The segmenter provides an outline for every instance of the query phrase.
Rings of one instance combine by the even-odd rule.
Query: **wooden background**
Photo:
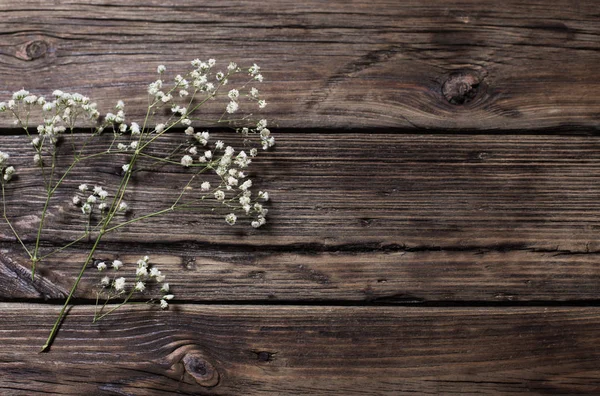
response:
[[[218,1],[137,0],[133,1],[0,1],[0,101],[22,87],[48,94],[55,88],[87,94],[107,110],[117,99],[128,98],[128,116],[139,119],[145,111],[145,87],[161,62],[176,70],[195,57],[260,64],[266,73],[267,117],[277,120],[278,147],[257,164],[262,187],[272,192],[270,225],[258,230],[225,227],[217,218],[204,222],[171,218],[138,223],[108,237],[99,254],[128,260],[148,253],[167,273],[178,298],[167,313],[136,306],[119,311],[98,325],[92,325],[94,276],[86,275],[50,354],[38,354],[84,255],[85,244],[46,263],[32,283],[30,267],[6,227],[0,227],[0,395],[64,394],[115,395],[410,394],[600,394],[600,139],[600,3],[594,0],[524,0]],[[148,198],[147,188],[138,185],[132,207],[167,201],[181,177],[160,174]],[[44,196],[31,185],[13,213],[20,228],[30,241],[38,220],[30,211]],[[44,244],[51,247],[73,236],[69,215],[51,217]],[[4,117],[1,122],[0,149],[11,153],[27,142]],[[77,174],[83,178],[99,170],[106,176],[118,178],[118,164],[101,164]],[[61,214],[62,202],[59,196],[50,210]]]

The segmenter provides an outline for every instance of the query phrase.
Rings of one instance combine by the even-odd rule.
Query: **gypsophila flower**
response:
[[[249,111],[265,108],[267,102],[258,88],[258,82],[264,81],[260,66],[256,65],[241,68],[234,62],[221,62],[218,70],[215,59],[193,59],[187,72],[173,77],[164,75],[168,69],[163,65],[158,65],[156,79],[146,86],[149,97],[146,117],[133,122],[125,112],[126,101],[118,100],[110,112],[99,112],[97,105],[81,94],[56,90],[47,98],[22,89],[0,103],[0,111],[12,113],[15,125],[28,131],[31,144],[27,146],[36,165],[47,192],[56,193],[53,198],[67,194],[67,207],[81,209],[83,214],[72,230],[79,240],[91,242],[89,257],[97,256],[96,247],[102,236],[149,216],[141,211],[161,202],[143,202],[145,195],[131,194],[131,187],[136,182],[144,192],[144,179],[158,180],[147,176],[149,172],[166,170],[171,175],[173,165],[181,164],[178,177],[190,176],[189,182],[174,180],[172,184],[182,186],[171,207],[152,209],[151,216],[182,208],[214,210],[227,210],[221,215],[230,226],[242,223],[257,228],[266,223],[268,193],[254,190],[257,179],[247,179],[252,173],[248,169],[260,149],[270,148],[276,143],[264,120],[253,120]],[[94,261],[92,270],[98,276],[96,285],[97,297],[107,300],[96,305],[94,323],[129,301],[136,292],[146,294],[163,309],[167,309],[173,298],[164,274],[145,256],[129,269],[120,261]],[[191,124],[196,123],[208,125],[227,123],[237,131],[242,146],[220,140],[212,140],[208,131],[197,132]],[[98,171],[88,185],[82,183],[74,195],[60,189],[82,175],[80,171],[70,172],[79,161],[85,160],[86,166],[92,157],[89,169]],[[0,151],[0,181],[4,183],[12,178],[16,171],[8,162],[8,156]],[[46,257],[52,249],[24,237],[22,244],[32,246],[30,257]],[[212,119],[213,107],[203,114],[198,110],[201,104],[214,99],[215,104],[221,106],[221,119]],[[52,219],[52,211],[61,210],[60,205],[46,202],[41,218]],[[104,173],[115,162],[122,165],[121,177],[115,179]],[[124,200],[131,196],[141,202],[132,216],[127,216],[128,206]],[[96,123],[90,134],[85,138],[76,128]],[[161,139],[161,135],[181,127],[180,142],[176,143],[177,133]],[[71,165],[61,157],[59,163],[54,156],[67,154],[72,161]],[[92,141],[104,132],[111,135]],[[108,308],[108,302],[118,304],[113,308]],[[32,260],[33,270],[37,260]],[[62,309],[59,320],[64,318]],[[160,289],[157,295],[149,295]]]
[[[251,180],[247,180],[239,186],[240,190],[244,191],[249,189],[252,185],[252,181]]]
[[[136,269],[136,276],[140,277],[144,277],[148,276],[148,272],[147,267],[143,266],[141,266]]]
[[[254,64],[250,67],[248,71],[250,75],[255,75],[259,73],[260,67],[258,65]]]
[[[9,166],[4,169],[4,171],[3,180],[6,182],[10,181],[14,175],[15,173],[15,169],[13,166]],[[1,171],[1,166],[0,169]]]
[[[230,213],[225,217],[225,221],[230,225],[234,225],[236,223],[237,217],[234,213]]]
[[[125,287],[126,283],[126,278],[122,277],[115,279],[114,283],[113,285],[116,291],[123,291]]]
[[[150,273],[149,273],[151,277],[157,277],[161,275],[161,271],[157,269],[159,268],[154,267],[150,269]]]
[[[193,158],[189,155],[185,155],[181,158],[181,162],[180,160],[182,166],[187,167],[191,166],[193,163]]]
[[[0,167],[6,166],[7,163],[10,157],[10,155],[6,153],[0,151]]]
[[[231,113],[230,114],[234,113],[238,110],[239,106],[237,102],[233,101],[230,101],[226,108],[227,113]]]
[[[14,101],[15,100],[21,100],[27,96],[28,94],[29,96],[29,91],[23,89],[13,93],[12,97]]]
[[[258,196],[260,198],[264,200],[264,201],[268,201],[269,200],[269,196],[268,192],[259,191]]]
[[[233,100],[237,99],[239,96],[239,91],[236,89],[231,89],[228,93],[228,97]]]
[[[143,292],[145,289],[146,288],[144,283],[140,281],[138,281],[135,285],[135,290],[138,291]]]
[[[221,201],[225,199],[225,193],[223,191],[219,190],[217,190],[214,194],[216,200]]]
[[[140,127],[137,123],[133,122],[132,122],[130,126],[130,130],[132,134],[132,135],[136,135],[140,134]]]

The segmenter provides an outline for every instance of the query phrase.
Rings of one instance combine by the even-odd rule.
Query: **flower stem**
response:
[[[47,339],[45,344],[41,348],[40,352],[47,352],[53,342],[59,327],[65,315],[65,312],[74,294],[83,275],[86,268],[92,259],[93,255],[99,244],[104,234],[104,230],[101,230],[94,243],[84,263],[81,268],[79,273],[61,310],[55,322]]]

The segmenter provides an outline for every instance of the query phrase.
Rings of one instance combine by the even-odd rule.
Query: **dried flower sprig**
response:
[[[149,102],[146,115],[142,122],[128,121],[125,101],[119,100],[112,111],[102,115],[90,98],[80,94],[55,90],[49,99],[23,89],[15,92],[7,102],[0,102],[0,113],[8,113],[29,138],[32,163],[40,171],[45,193],[35,240],[32,244],[23,239],[7,214],[7,198],[11,190],[8,186],[16,174],[15,168],[9,164],[10,156],[0,150],[0,181],[3,205],[3,219],[32,262],[32,280],[36,273],[36,266],[46,258],[83,240],[93,241],[88,253],[42,350],[47,350],[55,337],[66,310],[87,268],[92,264],[102,276],[98,283],[97,306],[93,321],[98,321],[118,308],[158,287],[159,296],[151,298],[165,310],[174,297],[164,275],[156,266],[150,265],[148,256],[139,260],[133,277],[120,276],[123,263],[119,260],[94,262],[94,254],[106,234],[133,223],[179,210],[190,210],[223,208],[225,222],[230,225],[238,223],[240,218],[247,218],[249,225],[257,229],[266,223],[267,210],[263,204],[270,199],[267,192],[252,190],[256,187],[247,170],[261,148],[265,150],[276,144],[265,119],[252,119],[252,109],[262,110],[267,104],[256,87],[264,79],[256,63],[244,70],[231,61],[223,70],[218,70],[216,60],[194,59],[189,71],[170,80],[164,78],[167,69],[163,64],[157,67],[158,78],[148,85]],[[64,187],[73,169],[83,162],[100,158],[121,160],[122,176],[117,186],[83,183],[73,192],[70,204],[85,218],[85,226],[80,235],[62,247],[45,252],[40,245],[50,205],[58,190]],[[188,181],[171,204],[159,210],[135,216],[128,216],[131,208],[126,201],[132,176],[149,163],[181,167],[191,174]],[[198,124],[233,126],[242,137],[243,149],[237,149],[221,140],[214,140],[208,130],[197,130]],[[152,147],[167,133],[174,132],[181,127],[183,141],[176,150],[165,154]],[[223,103],[220,118],[209,120],[202,117],[200,109],[208,103]],[[95,123],[90,134],[76,136],[76,126]],[[70,165],[63,170],[59,165],[59,158],[68,157]],[[112,135],[104,149],[99,144],[91,145],[91,141],[107,142],[106,134]],[[114,307],[107,309],[109,301],[120,302]]]

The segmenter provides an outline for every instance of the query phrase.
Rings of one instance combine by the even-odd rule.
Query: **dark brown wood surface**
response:
[[[516,129],[562,128],[572,126],[597,128],[600,84],[596,76],[600,59],[600,13],[595,0],[559,0],[453,1],[446,0],[308,1],[281,0],[265,2],[247,1],[107,1],[50,1],[24,0],[17,2],[5,1],[0,4],[2,40],[0,47],[0,94],[7,94],[23,87],[49,92],[57,88],[80,91],[100,101],[104,108],[126,97],[130,115],[145,115],[146,85],[155,78],[156,65],[166,63],[182,71],[189,59],[214,57],[221,62],[258,63],[264,66],[271,106],[268,113],[283,127],[371,128]],[[460,107],[447,101],[455,102],[471,101]]]
[[[600,391],[600,354],[597,347],[600,317],[596,308],[440,308],[388,307],[212,306],[182,305],[167,313],[149,311],[147,307],[132,308],[116,314],[98,326],[90,324],[93,309],[78,307],[71,311],[50,354],[37,354],[37,346],[46,336],[45,328],[52,323],[48,314],[58,310],[46,305],[2,304],[3,320],[0,368],[3,372],[0,393],[25,395],[37,390],[52,394],[212,394],[219,395],[296,394],[309,395],[320,394],[371,395],[412,393],[423,394],[517,393],[556,394],[596,393]]]
[[[95,259],[122,259],[127,267],[146,253],[166,273],[176,297],[166,313],[143,303],[120,309],[98,324],[92,324],[98,271],[86,270],[72,307],[49,354],[38,353],[89,247],[86,241],[41,263],[32,282],[30,264],[7,228],[0,224],[0,395],[64,394],[117,395],[277,395],[518,394],[600,394],[600,287],[600,141],[597,134],[600,123],[600,3],[591,0],[423,1],[152,1],[38,1],[0,2],[0,102],[22,87],[48,95],[54,89],[78,91],[97,100],[104,111],[123,98],[132,121],[145,113],[146,87],[159,63],[182,72],[190,59],[213,57],[222,62],[260,63],[267,81],[263,87],[269,103],[264,116],[277,121],[278,146],[255,163],[256,182],[271,193],[269,223],[263,228],[227,227],[220,212],[199,221],[184,212],[133,224],[107,236]],[[25,136],[14,130],[7,117],[0,117],[0,150],[10,152],[20,174],[7,193],[11,218],[29,244],[34,242],[43,194],[35,178]],[[69,199],[79,183],[111,183],[121,178],[121,157],[82,164],[52,201],[41,248],[46,252],[79,235],[85,223]],[[188,178],[180,169],[166,167],[135,174],[128,217],[170,205]],[[174,147],[178,131],[158,143],[158,152]]]

